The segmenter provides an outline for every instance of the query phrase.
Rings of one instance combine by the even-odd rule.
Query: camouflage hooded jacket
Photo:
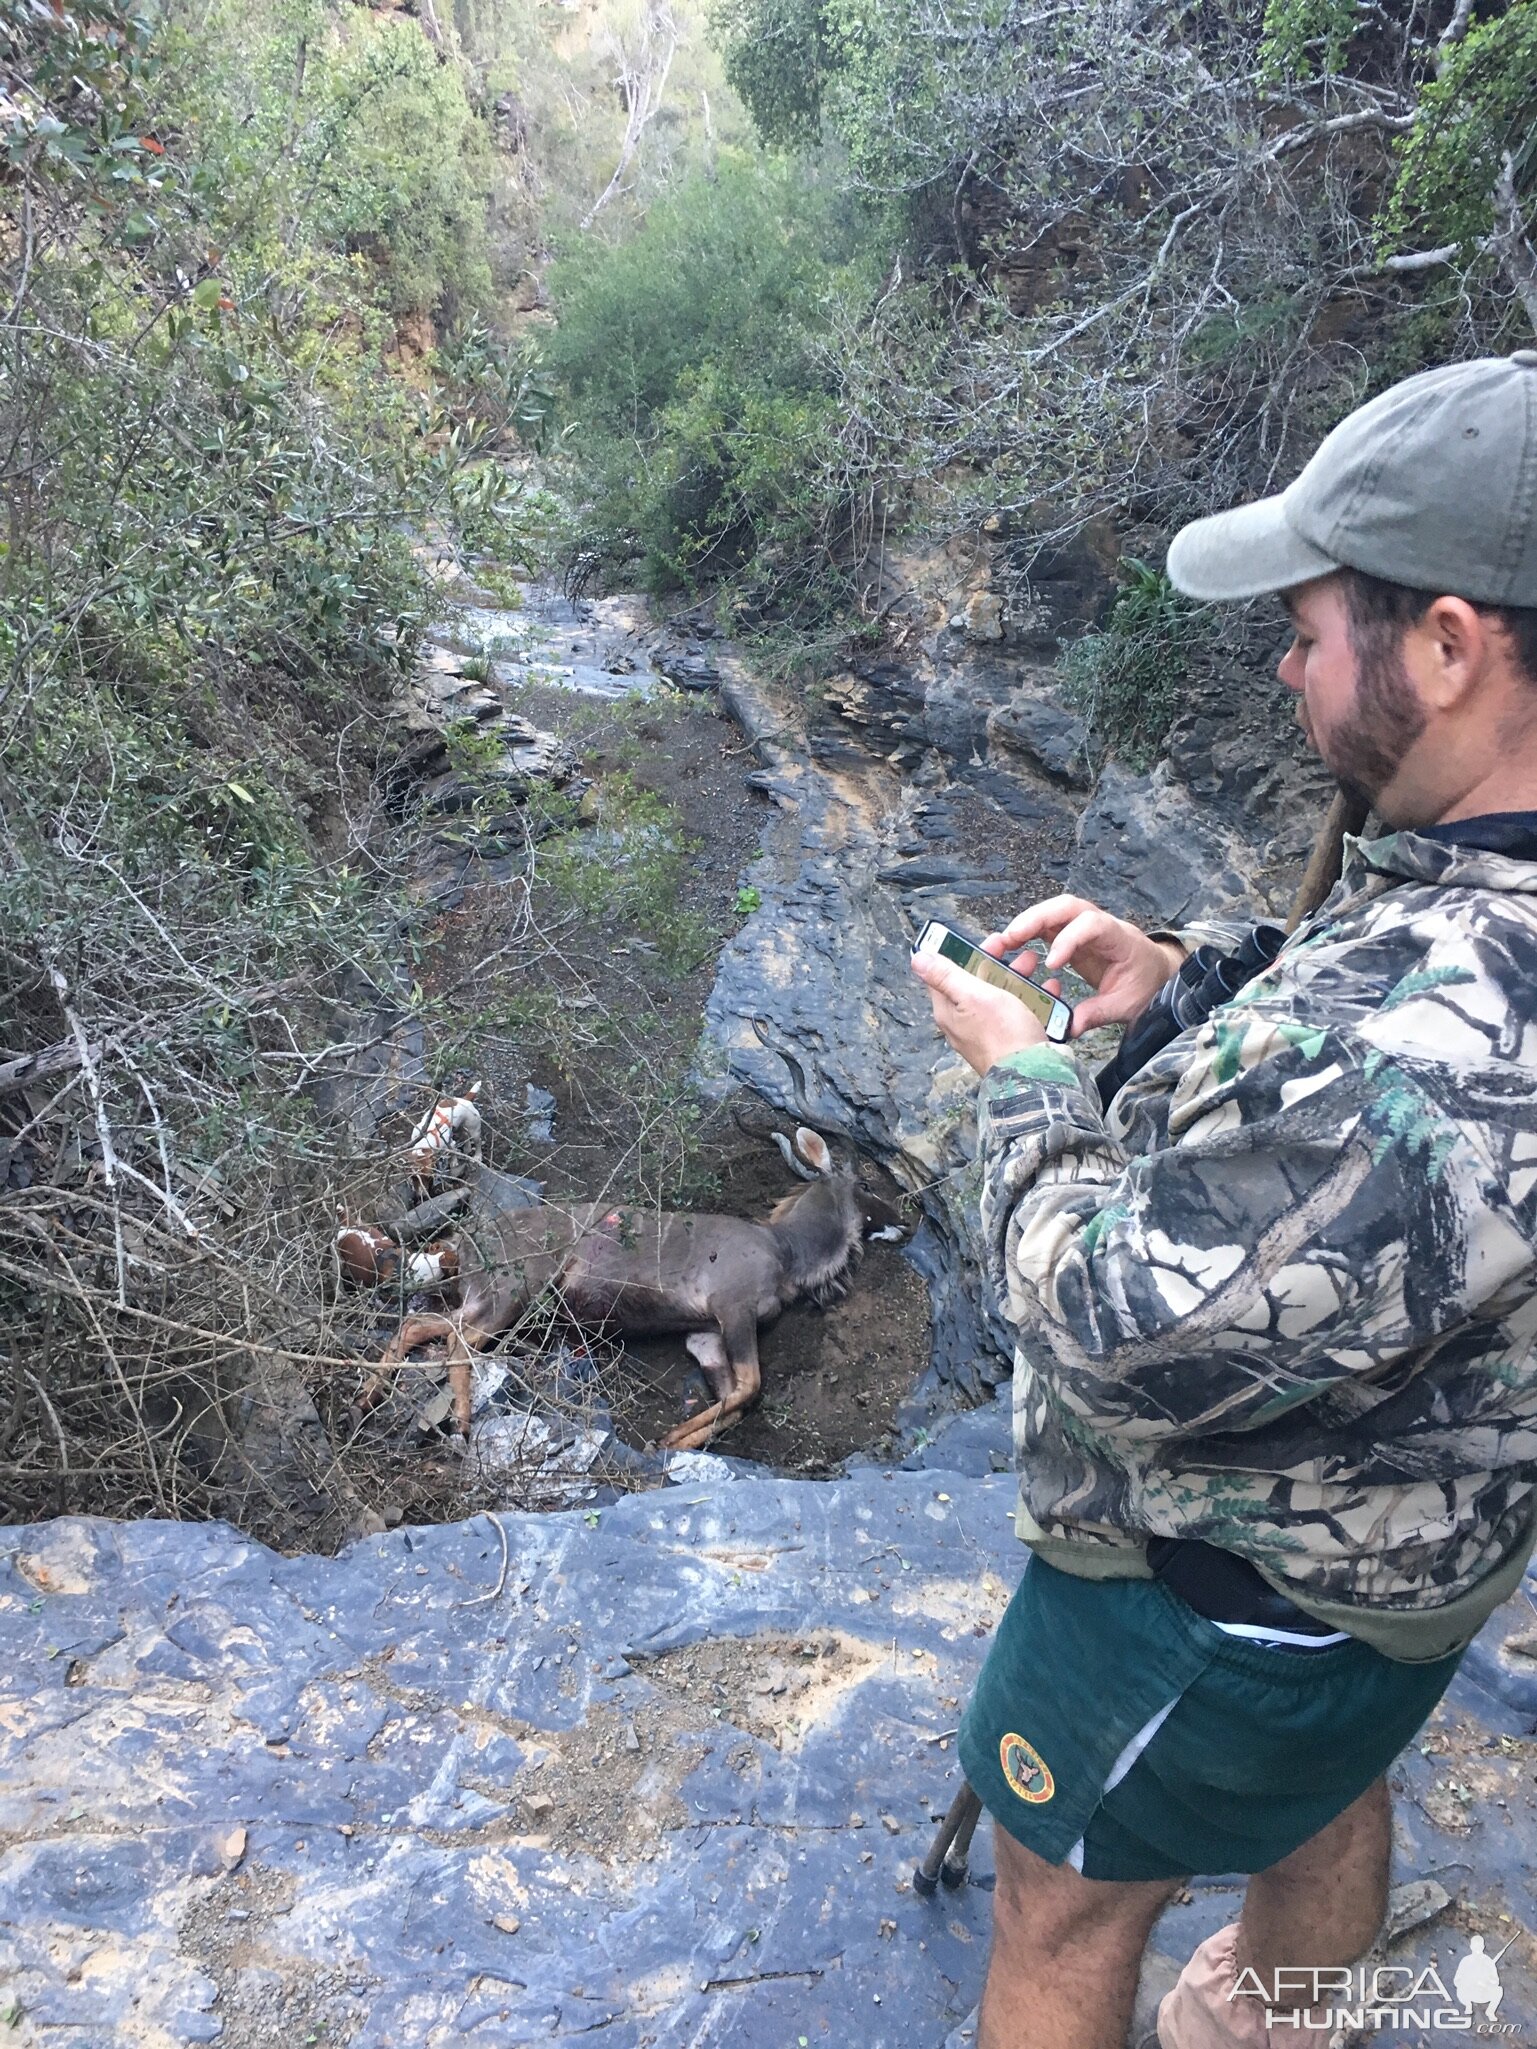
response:
[[[1163,1048],[1102,1113],[1091,1082],[1066,1051],[1042,1045],[991,1070],[981,1095],[982,1220],[991,1275],[1018,1331],[1014,1419],[1022,1536],[1070,1571],[1144,1575],[1146,1535],[1202,1538],[1246,1557],[1304,1608],[1404,1659],[1434,1657],[1467,1638],[1516,1581],[1532,1546],[1537,1472],[1537,865],[1404,833],[1349,845],[1342,882],[1263,974],[1199,1028]],[[1235,931],[1201,927],[1181,937],[1235,940]]]

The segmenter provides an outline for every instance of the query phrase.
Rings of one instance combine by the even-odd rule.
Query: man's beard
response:
[[[1393,778],[1406,755],[1424,730],[1426,719],[1402,658],[1402,627],[1387,623],[1351,624],[1350,639],[1357,658],[1357,682],[1352,709],[1322,742],[1314,735],[1321,757],[1346,793],[1372,804]]]

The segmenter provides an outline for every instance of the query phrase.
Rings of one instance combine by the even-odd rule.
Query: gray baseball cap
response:
[[[1168,552],[1167,573],[1178,590],[1202,600],[1233,600],[1278,592],[1348,566],[1403,585],[1495,605],[1537,608],[1537,350],[1524,349],[1506,358],[1486,358],[1446,366],[1406,379],[1355,410],[1330,432],[1295,481],[1284,492],[1189,524],[1177,534]]]

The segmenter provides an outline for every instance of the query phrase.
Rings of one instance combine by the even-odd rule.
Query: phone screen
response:
[[[1060,998],[987,953],[962,934],[934,919],[924,926],[913,951],[935,953],[987,983],[1019,998],[1044,1025],[1048,1038],[1058,1042],[1066,1040],[1071,1026],[1071,1007]]]

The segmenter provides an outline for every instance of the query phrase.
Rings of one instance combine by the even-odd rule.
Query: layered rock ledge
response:
[[[952,1730],[1023,1557],[1010,1532],[1011,1478],[947,1471],[940,1446],[927,1470],[859,1473],[831,1483],[704,1475],[594,1512],[491,1518],[367,1539],[335,1558],[277,1556],[225,1526],[71,1520],[5,1532],[0,1567],[0,1997],[18,2045],[346,2043],[380,2049],[480,2040],[519,2044],[589,2037],[611,2049],[818,2044],[937,2049],[976,2001],[984,1966],[991,1864],[983,1831],[968,1886],[925,1903],[909,1876],[958,1780]],[[1536,1665],[1501,1642],[1531,1625],[1524,1599],[1493,1621],[1432,1727],[1400,1767],[1400,1875],[1433,1882],[1443,1908],[1393,1950],[1393,1961],[1452,1968],[1475,1930],[1507,1953],[1502,2021],[1531,2026]],[[1175,1956],[1233,1911],[1231,1881],[1196,1884],[1157,1938]]]

